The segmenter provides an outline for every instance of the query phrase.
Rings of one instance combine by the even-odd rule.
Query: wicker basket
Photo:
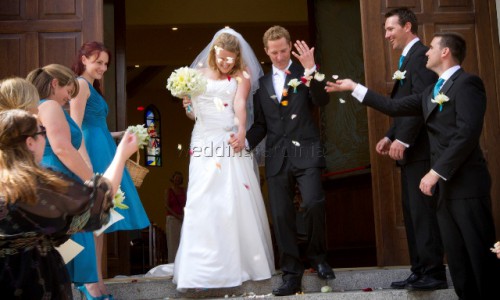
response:
[[[128,159],[126,162],[126,166],[129,172],[135,186],[139,188],[142,184],[145,176],[146,176],[149,171],[146,167],[139,165],[140,155],[138,150],[136,153],[137,154],[135,163],[132,159]]]

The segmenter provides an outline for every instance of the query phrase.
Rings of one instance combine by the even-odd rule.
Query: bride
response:
[[[251,48],[239,33],[231,29],[226,28],[217,32],[211,42],[198,56],[191,66],[200,70],[207,80],[207,87],[205,92],[189,101],[186,97],[183,102],[188,116],[195,121],[191,142],[188,192],[180,244],[175,260],[173,282],[177,284],[177,289],[182,291],[188,288],[208,288],[235,287],[248,280],[262,280],[270,278],[274,271],[274,260],[268,221],[251,153],[244,150],[245,144],[246,125],[250,122],[252,97],[258,86],[258,80],[262,73],[260,65]],[[236,135],[236,143],[228,144],[229,137]]]

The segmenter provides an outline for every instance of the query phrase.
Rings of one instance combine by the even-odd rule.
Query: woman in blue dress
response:
[[[81,125],[83,133],[85,147],[80,148],[88,153],[82,153],[84,157],[88,155],[94,172],[101,172],[108,167],[116,151],[116,143],[107,125],[108,106],[100,91],[100,81],[107,69],[110,53],[101,42],[88,42],[83,44],[77,56],[72,70],[78,75],[79,93],[70,103],[70,114],[77,124]],[[121,188],[125,195],[124,203],[130,208],[120,209],[116,208],[117,212],[124,216],[124,219],[110,226],[105,232],[112,232],[120,230],[132,230],[146,228],[150,223],[133,182],[127,170],[125,170],[121,184]],[[95,239],[97,258],[98,281],[97,285],[102,294],[107,294],[105,285],[102,280],[101,261],[103,241],[102,235]]]
[[[73,120],[63,107],[67,105],[71,99],[78,94],[79,86],[74,74],[69,68],[61,65],[52,64],[41,68],[35,69],[28,74],[27,80],[34,84],[40,95],[41,100],[38,109],[38,115],[41,122],[46,129],[47,135],[47,141],[41,165],[51,169],[65,174],[78,181],[83,182],[93,177],[93,169],[87,162],[88,158],[82,156],[78,150],[82,147],[83,136],[79,126]],[[86,245],[93,242],[93,232],[72,234],[71,239],[86,248],[67,264],[72,283],[98,282],[98,278],[95,266],[96,257],[95,248]],[[73,264],[86,266],[84,269],[80,269],[75,274]],[[83,285],[77,285],[83,292]]]

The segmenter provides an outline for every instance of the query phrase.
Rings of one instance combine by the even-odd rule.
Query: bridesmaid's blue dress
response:
[[[71,236],[72,241],[73,240],[86,248],[81,252],[71,261],[66,265],[72,282],[81,283],[96,282],[98,281],[96,264],[96,257],[93,234],[92,232],[86,232],[84,233],[76,233]],[[41,165],[52,170],[63,173],[76,180],[81,182],[82,180],[65,166],[55,154],[52,149],[48,139],[46,139],[46,144]],[[71,143],[77,150],[81,145],[83,136],[79,127],[65,110],[61,107],[69,126],[71,135]],[[74,265],[82,266],[76,271]],[[47,101],[46,99],[42,99],[40,103]],[[90,247],[86,246],[88,245],[93,245]]]
[[[82,123],[82,129],[86,148],[92,164],[94,172],[103,173],[109,166],[116,152],[116,142],[112,137],[107,125],[106,119],[108,114],[108,106],[105,100],[89,82],[87,82],[90,91],[90,95],[86,104],[84,117]],[[105,232],[109,233],[120,230],[128,230],[141,229],[147,227],[150,223],[128,170],[125,169],[121,183],[121,188],[125,196],[124,204],[128,205],[129,209],[124,209],[114,208],[117,212],[124,216],[124,219],[110,226]]]

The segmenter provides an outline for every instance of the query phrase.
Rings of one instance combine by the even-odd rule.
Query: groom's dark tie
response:
[[[434,87],[433,92],[433,98],[437,97],[436,96],[439,92],[444,82],[444,79],[440,78],[439,78]]]
[[[399,59],[398,69],[401,69],[401,67],[405,58],[404,54],[403,56],[402,54]]]

